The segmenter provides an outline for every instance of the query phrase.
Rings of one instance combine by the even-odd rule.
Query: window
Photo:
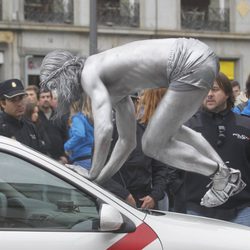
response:
[[[200,30],[200,29],[204,30],[221,31],[229,31],[229,0],[201,0],[203,1],[197,0],[181,0],[181,25],[182,29]]]
[[[122,26],[127,26],[138,27],[139,25],[139,0],[101,0],[97,1],[97,10],[98,22],[100,25],[115,26],[113,25]]]
[[[220,71],[224,73],[230,80],[234,80],[235,78],[235,61],[229,60],[220,60]]]
[[[33,230],[39,229],[81,231],[97,231],[99,227],[98,203],[96,198],[84,192],[80,191],[75,187],[61,179],[28,162],[14,156],[1,152],[0,153],[1,162],[0,167],[0,227],[15,229],[15,228]]]
[[[69,24],[73,23],[73,0],[25,0],[24,3],[24,14],[25,20],[29,21],[40,22],[61,23],[65,23]]]
[[[27,85],[37,85],[39,88],[40,78],[40,69],[42,62],[42,61],[44,58],[44,56],[31,55],[27,55],[25,58],[25,76],[26,78],[25,82],[29,84]]]

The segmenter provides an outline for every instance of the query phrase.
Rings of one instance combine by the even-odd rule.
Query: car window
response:
[[[56,230],[85,231],[96,231],[99,227],[98,203],[96,198],[78,189],[72,185],[52,174],[42,169],[37,166],[15,156],[0,151],[0,227],[9,228],[19,228],[31,230],[43,229]]]

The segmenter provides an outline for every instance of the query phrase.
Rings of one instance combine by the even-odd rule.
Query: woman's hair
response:
[[[227,108],[230,109],[234,106],[235,98],[233,94],[232,84],[231,83],[227,76],[223,73],[221,72],[220,71],[215,80],[220,88],[223,90],[226,95],[228,95],[227,104]]]
[[[91,123],[93,124],[93,119],[91,103],[90,99],[87,95],[84,99],[83,106],[82,104],[80,111],[79,108],[81,104],[79,102],[81,101],[77,101],[72,104],[71,105],[71,110],[69,120],[69,125],[71,124],[72,120],[72,116],[78,112],[82,112],[88,119],[90,122]]]
[[[32,115],[34,111],[35,107],[38,107],[36,103],[32,103],[28,102],[25,107],[25,111],[24,115],[25,119],[28,119],[26,120],[32,121]]]
[[[81,84],[81,73],[85,62],[85,58],[73,56],[70,52],[63,50],[56,50],[47,54],[43,60],[41,67],[40,78],[41,82],[40,83],[41,88],[47,88],[50,90],[56,89],[58,94],[58,101],[57,116],[60,116],[68,112],[71,104],[79,100],[81,100],[79,103],[80,107],[83,101],[84,97],[84,93]]]
[[[89,97],[87,96],[84,100],[83,107],[82,111],[85,116],[89,119],[91,123],[93,123],[93,119],[92,110],[91,101]]]
[[[140,97],[137,109],[137,112],[138,120],[140,123],[147,124],[154,113],[163,96],[164,96],[167,90],[166,88],[158,88],[156,89],[145,89]],[[142,114],[141,112],[142,110]]]
[[[25,90],[28,91],[34,91],[36,94],[38,99],[39,91],[39,87],[35,85],[28,85]]]
[[[238,89],[242,88],[240,86],[240,83],[237,81],[236,80],[232,80],[231,82],[232,88],[236,87],[236,86],[240,88]]]
[[[250,98],[250,73],[246,82],[246,91],[245,91],[247,99],[248,98]]]

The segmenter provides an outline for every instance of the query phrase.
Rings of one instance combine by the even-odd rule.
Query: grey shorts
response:
[[[198,87],[204,89],[210,89],[219,71],[219,65],[218,58],[212,50],[205,44],[198,40],[194,39],[179,38],[171,50],[170,56],[168,60],[167,67],[167,73],[169,80],[169,89],[180,91],[188,91]]]

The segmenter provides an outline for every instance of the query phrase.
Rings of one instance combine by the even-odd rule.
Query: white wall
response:
[[[235,0],[235,8],[231,10],[232,12],[234,11],[233,15],[235,16],[234,24],[235,28],[235,32],[246,33],[246,32],[249,33],[250,31],[250,0],[243,0],[245,1],[239,0]]]

